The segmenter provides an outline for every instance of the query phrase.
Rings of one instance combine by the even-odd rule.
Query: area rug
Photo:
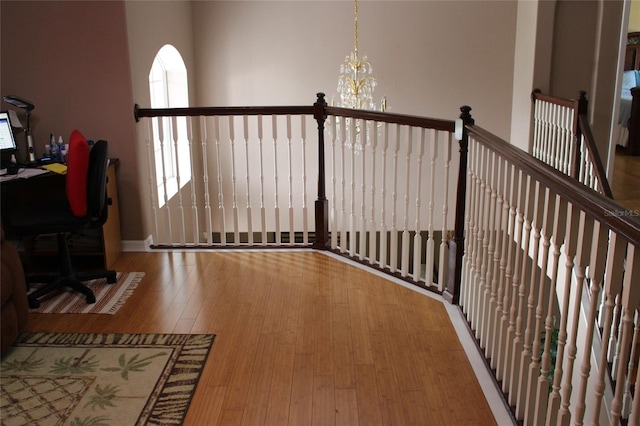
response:
[[[85,282],[88,287],[92,289],[96,297],[96,303],[87,305],[85,296],[78,292],[67,288],[49,294],[40,298],[41,304],[39,308],[30,310],[31,312],[42,313],[83,313],[106,314],[115,314],[119,309],[133,293],[144,276],[143,272],[117,272],[117,283],[110,284],[103,278]],[[32,284],[32,288],[37,289],[39,284]]]
[[[10,350],[2,356],[0,368],[0,416],[2,425],[73,425],[77,426],[144,425],[151,424],[180,425],[184,418],[215,337],[211,334],[86,334],[64,333],[24,333]]]

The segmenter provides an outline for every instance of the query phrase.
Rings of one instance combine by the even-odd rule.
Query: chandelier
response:
[[[366,56],[360,57],[358,53],[358,0],[354,0],[354,49],[349,55],[345,57],[345,61],[341,64],[339,69],[338,86],[339,101],[336,106],[345,108],[386,111],[386,98],[383,97],[378,108],[373,96],[377,84],[376,80],[373,76],[373,68]],[[356,126],[356,140],[354,145],[350,141],[346,141],[349,147],[354,146],[357,152],[363,149],[362,144],[360,141],[360,127]],[[347,128],[349,128],[349,119],[346,123]]]

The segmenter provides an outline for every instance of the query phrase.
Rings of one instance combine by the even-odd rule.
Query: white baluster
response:
[[[524,188],[521,187],[521,192],[524,196],[522,208],[522,230],[520,234],[521,239],[518,243],[517,254],[516,260],[520,259],[520,263],[516,262],[516,271],[518,263],[521,268],[517,289],[517,300],[515,316],[514,338],[512,343],[510,377],[510,383],[509,387],[510,391],[509,399],[511,403],[519,408],[519,412],[517,412],[517,418],[522,418],[524,412],[522,403],[518,406],[517,398],[519,394],[518,391],[521,368],[522,353],[524,349],[523,336],[523,323],[525,319],[525,297],[527,294],[527,286],[532,284],[529,282],[531,261],[529,255],[532,209],[533,205],[531,192],[533,188],[530,176],[522,175]]]
[[[549,125],[548,121],[549,111],[549,105],[546,101],[541,101],[542,107],[541,117],[542,127],[542,150],[540,159],[547,164],[551,164],[549,162],[550,145],[549,144],[550,139],[549,134]]]
[[[331,142],[330,140],[331,152],[331,168],[332,172],[331,177],[331,181],[332,187],[330,213],[332,227],[331,234],[331,246],[332,250],[336,249],[338,245],[338,237],[340,229],[340,221],[336,207],[337,203],[336,196],[337,191],[336,164],[337,166],[336,157],[336,140],[337,134],[336,121],[337,121],[335,116],[329,116],[329,123]]]
[[[594,389],[593,415],[590,422],[591,426],[600,426],[601,410],[603,406],[603,397],[606,386],[605,377],[608,373],[609,349],[607,344],[611,339],[615,303],[622,290],[623,275],[626,249],[626,242],[616,234],[611,232],[609,235],[609,241],[604,278],[604,292],[606,299],[603,309],[602,320],[603,325],[601,339],[602,345],[601,352],[598,359],[598,373]]]
[[[548,272],[550,283],[547,299],[547,312],[545,320],[545,335],[543,352],[541,360],[541,368],[536,389],[536,393],[533,424],[540,426],[544,424],[548,410],[549,386],[549,377],[552,367],[551,345],[554,332],[555,323],[554,314],[554,302],[557,298],[557,287],[558,281],[559,261],[561,253],[560,249],[566,237],[567,225],[567,205],[565,200],[559,196],[555,196],[555,203],[553,217],[553,230],[551,234],[551,242],[552,256],[550,272]]]
[[[360,136],[355,132],[358,128],[358,124],[356,119],[350,118],[351,122],[351,126],[349,126],[350,135],[350,139],[353,143],[349,155],[350,160],[349,193],[350,204],[349,207],[348,230],[348,252],[351,257],[355,256],[356,241],[355,224],[355,192],[356,194],[355,185],[356,181],[355,176],[355,154],[357,147],[357,142]]]
[[[585,276],[585,267],[588,265],[589,257],[591,253],[591,245],[594,225],[592,220],[586,217],[584,212],[581,212],[580,218],[575,265],[575,275],[576,279],[571,281],[569,285],[575,285],[573,308],[573,312],[571,317],[570,340],[567,349],[568,361],[562,389],[562,403],[559,415],[561,424],[568,425],[570,421],[571,415],[569,410],[570,400],[573,388],[573,371],[577,349],[577,339],[579,322],[581,317],[582,302],[582,298]]]
[[[347,243],[348,237],[347,231],[348,227],[348,223],[346,207],[346,200],[347,196],[346,185],[346,152],[345,148],[346,142],[346,118],[339,121],[340,129],[341,154],[340,191],[341,196],[340,201],[340,235],[339,242],[340,252],[344,253],[348,247]]]
[[[490,264],[489,241],[491,228],[490,221],[492,212],[491,199],[491,192],[490,177],[493,171],[492,161],[495,157],[493,152],[486,148],[483,160],[483,167],[481,189],[481,215],[482,237],[478,243],[481,253],[479,259],[480,264],[478,289],[480,306],[479,310],[478,327],[480,341],[480,345],[483,349],[487,347],[487,328],[488,308],[490,296],[490,278],[488,282],[486,277],[490,277]]]
[[[523,255],[522,247],[524,227],[524,210],[525,182],[527,178],[522,171],[518,171],[518,182],[515,196],[516,200],[515,212],[516,218],[514,232],[510,241],[511,246],[513,249],[513,273],[511,279],[511,298],[509,301],[509,324],[507,329],[506,340],[507,343],[505,361],[505,379],[503,382],[503,391],[510,393],[509,403],[513,405],[517,392],[511,387],[513,383],[512,377],[515,362],[514,359],[513,343],[516,331],[516,322],[518,315],[519,287],[521,268],[521,263]]]
[[[197,197],[195,188],[196,186],[193,182],[190,186],[191,213],[192,229],[192,239],[195,246],[200,245],[201,239],[199,229],[199,223]],[[193,176],[193,172],[195,169],[195,163],[193,145],[192,117],[186,118],[187,142],[189,150],[189,161],[192,181],[195,181],[195,177]]]
[[[171,209],[169,203],[169,197],[167,173],[167,165],[165,159],[165,151],[168,149],[170,150],[170,142],[167,141],[168,135],[164,130],[168,122],[169,118],[167,117],[158,117],[157,123],[158,131],[158,135],[160,143],[161,165],[162,163],[162,186],[163,190],[164,204],[162,207],[165,213],[165,218],[166,222],[165,225],[166,233],[164,233],[165,237],[164,241],[170,244],[173,242],[173,238],[171,214]],[[169,148],[167,148],[168,144]]]
[[[260,192],[259,197],[261,224],[261,245],[267,245],[268,241],[265,201],[264,190],[264,166],[263,143],[263,116],[258,114],[257,121],[258,141],[259,163],[259,172]]]
[[[246,197],[247,233],[248,244],[252,246],[254,242],[253,239],[252,212],[251,193],[251,179],[250,172],[251,170],[249,160],[249,146],[248,115],[243,115],[243,137],[245,148],[245,175]]]
[[[206,117],[204,116],[200,116],[201,149],[202,155],[203,183],[205,220],[206,238],[206,245],[212,245],[213,241],[213,235],[212,214],[210,198],[209,176],[209,172],[208,168],[209,164],[208,160],[207,147],[208,139]]]
[[[502,196],[500,193],[502,185],[502,177],[503,161],[499,154],[494,152],[492,155],[492,163],[489,169],[489,184],[487,190],[487,195],[489,204],[488,233],[488,240],[486,262],[486,273],[485,282],[486,292],[485,303],[486,309],[484,330],[485,340],[484,346],[485,354],[489,357],[493,356],[496,327],[496,310],[498,293],[499,273],[499,267],[500,263],[499,254],[500,247],[499,232],[501,224],[502,208]]]
[[[291,115],[286,115],[287,141],[287,152],[288,174],[288,201],[289,221],[288,225],[289,229],[289,244],[293,245],[295,242],[294,208],[293,201],[293,174],[292,167],[293,167],[291,142],[292,144],[291,121]]]
[[[365,159],[366,155],[366,149],[369,144],[370,135],[369,134],[369,123],[362,119],[361,126],[361,134],[363,139],[364,139],[362,151],[360,157],[361,160],[360,165],[361,170],[360,183],[360,196],[361,200],[360,207],[360,214],[358,226],[359,230],[359,258],[362,262],[366,256],[366,237],[367,223],[365,213],[366,197],[365,193],[366,187],[366,163]]]
[[[530,182],[529,186],[534,193],[529,196],[533,197],[533,208],[528,212],[531,216],[530,227],[533,231],[533,246],[531,250],[525,245],[526,264],[523,270],[521,288],[524,286],[528,293],[526,304],[526,319],[522,341],[517,384],[518,391],[516,409],[517,418],[524,418],[527,406],[527,395],[530,391],[528,373],[532,357],[531,349],[533,344],[534,320],[536,304],[536,284],[540,281],[538,264],[543,216],[545,189],[535,182]],[[527,255],[530,250],[531,258]],[[530,237],[526,237],[527,242]]]
[[[382,175],[380,192],[381,206],[380,233],[380,257],[379,266],[384,269],[387,265],[387,245],[388,237],[386,219],[386,193],[387,171],[387,156],[389,144],[389,123],[385,122],[384,124],[384,128],[382,144]]]
[[[621,340],[620,355],[617,361],[618,366],[617,370],[616,379],[617,384],[610,410],[612,425],[617,425],[620,417],[622,414],[623,397],[625,390],[625,378],[627,371],[625,367],[629,360],[631,349],[631,340],[634,327],[633,320],[637,309],[640,304],[640,289],[638,284],[640,273],[640,251],[632,244],[628,244],[625,264],[625,268],[621,302],[623,309],[623,315],[621,333],[620,332]]]
[[[553,229],[556,200],[556,196],[547,188],[538,187],[538,195],[540,202],[536,202],[536,227],[542,239],[542,249],[539,260],[533,260],[534,270],[532,284],[538,282],[537,304],[535,300],[535,322],[532,337],[525,337],[525,353],[527,349],[526,342],[532,342],[532,348],[529,355],[530,361],[526,388],[524,422],[525,426],[533,424],[536,395],[536,387],[541,365],[541,340],[544,323],[544,315],[549,305],[549,296],[547,270],[549,262],[549,251]],[[531,328],[529,324],[525,336]],[[527,365],[524,359],[521,365]],[[538,250],[533,250],[535,255]],[[532,285],[532,291],[536,287]]]
[[[478,208],[476,200],[478,176],[477,178],[478,167],[477,163],[481,147],[476,141],[470,141],[470,145],[468,162],[469,166],[468,181],[467,189],[468,189],[468,219],[466,228],[468,231],[465,240],[465,256],[468,260],[468,273],[465,277],[464,281],[466,286],[465,297],[465,303],[467,318],[475,329],[475,315],[476,309],[474,296],[476,271],[476,262],[477,256],[475,250],[475,244],[477,240],[477,216]]]
[[[180,170],[180,165],[179,150],[178,125],[176,116],[171,116],[171,143],[175,160],[175,176],[177,188],[178,215],[179,217],[177,225],[179,228],[180,245],[184,246],[186,242],[186,237],[185,220],[182,191],[181,188],[182,186]],[[173,238],[170,240],[173,245],[175,243],[175,239]]]
[[[277,246],[281,245],[280,211],[279,205],[278,170],[278,146],[277,142],[278,136],[277,137],[278,124],[276,115],[272,115],[272,131],[273,147],[274,169],[273,171],[274,175],[274,206],[275,228],[275,241]]]
[[[631,402],[631,412],[628,420],[628,424],[633,425],[640,424],[640,397],[636,394],[635,394]],[[640,374],[636,371],[634,388],[636,393],[640,388]],[[638,326],[638,312],[636,312],[636,334],[638,329],[637,324]]]
[[[613,320],[613,329],[611,338],[609,342],[609,350],[608,359],[611,364],[611,373],[614,378],[617,374],[619,352],[621,343],[619,338],[621,321],[622,315],[621,296],[618,294],[615,300]]]
[[[430,162],[429,166],[430,176],[428,214],[426,252],[426,259],[425,282],[429,286],[433,284],[434,259],[435,255],[434,228],[433,217],[434,219],[435,197],[436,163],[438,156],[438,146],[439,142],[438,133],[435,131],[430,132],[431,136]],[[422,246],[414,246],[418,248]]]
[[[448,279],[449,266],[448,261],[449,257],[448,242],[448,216],[450,165],[451,159],[451,153],[453,141],[452,134],[449,132],[445,141],[445,145],[443,151],[444,170],[443,175],[444,183],[443,188],[444,192],[443,196],[442,217],[442,233],[440,247],[438,275],[438,290],[442,292]]]
[[[561,310],[560,326],[558,336],[558,345],[557,356],[554,373],[553,389],[549,399],[549,406],[547,412],[547,424],[557,424],[561,401],[562,402],[560,393],[562,380],[564,371],[564,363],[565,349],[568,335],[567,328],[569,317],[569,308],[571,293],[572,276],[574,264],[574,258],[576,251],[578,241],[579,210],[569,203],[567,217],[567,235],[564,247],[565,263],[564,287],[562,290],[564,294],[560,308]]]
[[[505,294],[508,290],[505,287],[505,278],[507,263],[507,255],[509,244],[509,232],[508,227],[509,223],[510,199],[509,189],[511,185],[511,181],[509,178],[512,167],[505,158],[501,162],[502,166],[501,173],[501,196],[499,200],[502,206],[498,228],[500,233],[498,237],[500,249],[496,251],[496,257],[499,256],[498,277],[498,288],[496,306],[493,323],[496,329],[493,340],[492,347],[491,367],[497,371],[498,360],[502,358],[501,354],[502,346],[502,340],[504,330],[503,315],[505,311]]]
[[[502,257],[505,262],[503,283],[504,292],[502,316],[500,320],[500,332],[498,358],[496,368],[496,377],[503,382],[503,391],[508,384],[508,363],[509,345],[510,341],[508,337],[509,320],[512,296],[512,278],[514,274],[513,269],[514,238],[516,230],[516,206],[517,202],[516,195],[518,190],[517,185],[517,172],[514,165],[510,165],[507,170],[509,186],[508,191],[508,201],[504,204],[509,208],[508,213],[508,224],[504,229],[508,231],[504,233],[503,246],[503,251],[506,250],[506,255]]]
[[[400,141],[400,125],[396,125],[396,135],[394,143],[393,158],[393,169],[391,178],[392,178],[393,187],[391,197],[391,204],[392,212],[391,217],[390,240],[390,255],[389,268],[392,273],[396,272],[398,260],[398,240],[397,217],[397,208],[398,164],[397,166]]]
[[[416,157],[417,165],[416,188],[415,211],[415,227],[413,259],[413,279],[416,283],[423,279],[421,268],[422,239],[421,235],[420,214],[422,179],[422,163],[424,151],[424,146],[426,142],[425,137],[425,128],[420,128],[420,138],[418,142],[418,149]],[[431,285],[432,281],[424,278],[426,285]],[[428,251],[427,253],[427,265],[428,263]],[[427,271],[427,277],[429,276]]]
[[[401,276],[405,278],[408,274],[409,262],[409,255],[410,237],[408,221],[409,210],[410,176],[410,172],[411,168],[410,163],[413,143],[411,129],[409,126],[406,130],[407,136],[405,163],[405,177],[404,181],[405,185],[404,191],[403,220],[403,225],[401,257]]]
[[[153,241],[158,242],[159,237],[158,214],[158,207],[159,203],[157,199],[158,195],[158,184],[156,179],[157,175],[156,169],[157,165],[155,159],[155,146],[153,136],[154,133],[153,128],[153,123],[156,118],[149,118],[145,120],[146,123],[145,140],[147,151],[149,170],[149,186],[151,189],[149,194],[151,207],[152,216],[153,236],[152,234]]]
[[[378,134],[379,122],[373,122],[373,128],[371,144],[372,169],[371,173],[370,196],[371,199],[369,225],[369,263],[373,265],[378,257],[379,249],[376,236],[378,231],[376,225],[376,204],[375,200],[376,184],[376,169],[378,140]]]
[[[472,182],[473,180],[472,157],[475,150],[475,140],[471,137],[468,142],[468,164],[465,177],[467,189],[465,196],[465,205],[470,207],[465,209],[464,228],[469,232],[464,240],[464,252],[461,275],[460,300],[460,306],[467,319],[470,318],[469,311],[469,302],[468,293],[470,285],[470,279],[469,279],[471,264],[470,246],[471,218],[472,214],[471,193]]]
[[[636,308],[634,315],[634,328],[631,347],[629,352],[630,354],[624,385],[624,390],[622,412],[622,419],[628,419],[631,412],[632,397],[631,394],[631,379],[632,381],[635,367],[635,361],[634,356],[636,352],[637,343],[640,326],[638,323],[638,311]]]
[[[533,140],[532,155],[536,158],[540,159],[541,146],[540,145],[540,118],[541,100],[534,100],[533,125]]]
[[[221,144],[220,129],[219,116],[214,116],[214,129],[216,150],[217,170],[218,196],[218,209],[220,214],[221,238],[221,245],[224,246],[227,244],[226,233],[227,229],[226,224],[226,215],[223,191],[224,185],[223,187],[222,155],[220,146]]]
[[[504,172],[506,163],[504,159],[497,155],[494,175],[495,179],[492,185],[494,187],[495,201],[491,201],[494,206],[494,217],[492,221],[494,228],[492,233],[493,257],[492,261],[491,292],[489,306],[490,319],[489,317],[488,332],[489,340],[485,352],[486,357],[492,360],[492,365],[497,357],[497,342],[499,334],[498,324],[500,315],[502,310],[502,303],[503,291],[500,286],[501,270],[502,237],[506,231],[503,227],[506,222],[503,221],[504,195]]]
[[[232,201],[233,227],[234,237],[234,245],[240,245],[239,228],[239,216],[237,198],[237,184],[236,161],[236,152],[234,118],[233,116],[228,116],[229,134],[229,140],[231,151],[231,179]]]

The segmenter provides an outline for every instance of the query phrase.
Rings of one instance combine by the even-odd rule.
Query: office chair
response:
[[[71,234],[82,230],[101,226],[106,222],[109,202],[106,189],[108,158],[108,143],[103,140],[97,141],[91,149],[85,139],[78,131],[74,131],[70,138],[70,147],[68,156],[65,199],[18,206],[10,213],[9,220],[15,232],[22,236],[33,236],[43,234],[57,234],[58,257],[61,273],[53,275],[27,275],[27,282],[47,282],[44,286],[28,294],[29,307],[36,308],[40,306],[39,298],[59,288],[67,286],[85,295],[87,304],[96,303],[95,294],[82,282],[98,278],[106,278],[109,284],[116,283],[116,272],[111,270],[102,271],[76,272],[72,265],[68,241]]]

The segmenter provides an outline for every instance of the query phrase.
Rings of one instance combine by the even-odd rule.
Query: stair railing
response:
[[[638,331],[636,313],[640,305],[640,222],[635,212],[628,211],[610,199],[479,127],[468,122],[464,128],[468,143],[468,156],[464,252],[460,293],[460,305],[482,350],[518,421],[525,425],[586,424],[611,425],[624,421],[636,425],[640,420],[640,401],[634,392],[640,385],[640,376],[635,373],[634,356]],[[611,371],[614,384],[608,379]]]
[[[537,89],[532,92],[531,98],[534,105],[533,118],[533,141],[531,154],[540,160],[610,198],[612,194],[606,175],[602,160],[599,154],[587,116],[588,102],[585,91],[579,91],[577,99],[573,100],[560,98],[544,94]]]

